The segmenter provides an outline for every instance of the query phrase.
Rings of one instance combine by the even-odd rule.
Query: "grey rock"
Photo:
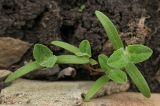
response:
[[[74,78],[76,75],[76,69],[72,67],[68,67],[64,69],[59,72],[58,77],[59,78],[63,78],[67,76],[72,77]]]
[[[35,70],[25,75],[24,77],[28,79],[35,79],[33,80],[37,79],[41,79],[54,80],[58,80],[57,76],[60,71],[60,69],[59,65],[55,65],[54,67],[50,68],[43,68]]]
[[[28,43],[20,40],[19,39],[15,39],[10,37],[0,37],[0,67],[8,67],[13,64],[19,61],[26,51],[30,48],[31,44]]]
[[[16,106],[20,105],[23,106],[27,105],[28,106],[78,106],[83,104],[83,100],[81,96],[84,92],[85,94],[91,86],[94,82],[95,81],[82,81],[62,82],[61,81],[57,82],[36,81],[30,80],[18,79],[10,86],[4,89],[2,89],[0,98],[1,104],[6,106],[7,105]],[[111,85],[105,85],[105,87],[101,89],[103,89]],[[101,91],[99,95],[103,96],[103,95]],[[121,85],[115,85],[117,86],[123,86]],[[126,91],[128,88],[124,90]],[[119,90],[120,87],[118,87]],[[103,91],[107,92],[104,90],[103,90]]]

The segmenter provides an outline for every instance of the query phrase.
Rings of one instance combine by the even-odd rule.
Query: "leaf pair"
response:
[[[46,68],[52,67],[54,66],[57,60],[57,57],[54,55],[53,54],[51,50],[47,47],[45,45],[39,44],[37,44],[34,46],[33,55],[36,61],[35,62],[31,62],[18,69],[14,72],[12,73],[6,78],[5,83],[9,83],[15,80],[20,77],[21,77],[26,74],[32,71],[43,67],[48,67]]]
[[[90,58],[92,56],[91,52],[91,48],[90,44],[88,40],[83,40],[80,44],[79,46],[80,52],[75,54],[78,56],[88,56]]]
[[[46,46],[41,44],[37,44],[34,46],[33,55],[36,61],[40,66],[49,68],[54,66],[56,64],[82,64],[89,63],[89,59],[86,57],[85,56],[81,57],[73,55],[63,55],[57,56],[53,55],[52,51]],[[54,42],[53,40],[54,44],[56,42],[56,44],[61,44],[59,45],[65,44],[61,47],[67,48],[68,50],[76,53],[77,50],[79,53],[79,50],[73,46],[64,42],[57,41]],[[86,41],[82,41],[84,42],[80,44],[80,48],[81,48],[80,50],[84,52],[82,53],[86,53],[86,52],[91,54],[91,52],[88,52],[86,45],[88,46],[88,41],[86,44]],[[73,47],[69,49],[66,47],[71,47],[71,46]]]
[[[134,44],[136,45],[131,45],[127,46],[125,50],[122,48],[119,49],[115,51],[114,52],[109,58],[107,62],[107,63],[110,67],[119,68],[119,69],[122,68],[127,67],[125,66],[129,63],[128,62],[136,63],[135,64],[143,61],[148,59],[152,54],[152,50],[148,47],[140,44]]]
[[[123,84],[127,82],[127,77],[126,73],[119,69],[117,69],[111,68],[108,64],[107,66],[108,57],[106,55],[102,54],[101,53],[98,57],[98,59],[101,69],[106,73],[104,74],[107,74],[102,76],[97,80],[96,81],[89,90],[86,95],[85,100],[85,101],[89,101],[91,97],[92,98],[96,93],[97,92],[98,92],[102,86],[103,87],[109,80],[111,80],[119,84]]]
[[[57,57],[54,55],[53,54],[51,50],[46,46],[41,44],[35,44],[33,51],[33,55],[36,61],[40,66],[50,68],[54,66],[57,60]]]
[[[108,17],[103,14],[102,12],[98,11],[96,11],[96,15],[99,20],[104,28],[107,34],[109,39],[113,46],[116,51],[110,57],[107,62],[108,65],[112,67],[114,67],[121,68],[125,66],[126,71],[129,76],[130,76],[132,80],[135,84],[139,90],[144,96],[149,97],[150,97],[150,90],[146,81],[138,69],[134,64],[141,62],[147,59],[151,56],[152,52],[153,51],[149,48],[145,46],[141,45],[130,45],[126,48],[125,52],[123,48],[124,48],[124,46],[121,39],[120,38],[118,34],[118,32],[113,24]]]
[[[102,54],[98,56],[98,60],[101,67],[109,78],[115,82],[119,84],[122,84],[127,82],[127,77],[126,73],[119,69],[113,68],[112,68],[107,64],[108,58],[106,55]]]
[[[67,43],[60,41],[52,41],[51,44],[61,47],[68,51],[69,51],[77,56],[77,59],[79,57],[84,58],[84,57],[88,58],[89,63],[92,65],[98,64],[97,63],[97,61],[91,58],[92,54],[91,53],[91,48],[90,44],[88,40],[85,40],[81,41],[81,42],[79,46],[79,48],[68,43]]]
[[[87,101],[105,84],[105,80],[106,82],[110,79],[117,83],[121,83],[127,81],[127,76],[126,74],[127,73],[142,94],[147,97],[150,97],[150,89],[146,81],[138,69],[134,64],[141,62],[147,59],[152,55],[152,51],[150,48],[143,45],[138,44],[134,45],[130,45],[125,48],[127,49],[124,49],[124,46],[122,41],[119,35],[118,36],[118,32],[114,25],[109,18],[99,11],[94,12],[101,23],[105,30],[108,36],[109,40],[112,44],[114,49],[116,50],[109,58],[106,56],[102,54],[98,56],[99,63],[102,69],[105,71],[106,75],[101,77],[95,82],[86,95],[85,100]],[[120,69],[125,68],[126,70],[126,73],[125,72],[124,72]],[[107,78],[108,80],[105,79]]]
[[[8,76],[6,80],[5,79],[5,83],[9,83],[26,74],[32,71],[43,67],[50,68],[54,66],[56,64],[85,64],[89,63],[93,64],[97,64],[97,63],[94,59],[88,58],[91,57],[91,52],[90,45],[88,41],[84,40],[83,43],[82,41],[79,48],[77,48],[71,45],[64,42],[62,42],[54,41],[60,46],[61,46],[66,49],[74,53],[81,53],[82,56],[70,55],[63,55],[57,56],[53,55],[52,51],[46,46],[41,44],[35,44],[33,51],[33,55],[35,59],[35,62],[33,62],[29,63],[22,67],[17,70]]]
[[[60,41],[52,41],[51,44],[58,46],[65,49],[66,50],[67,50],[74,54],[78,56],[84,56],[91,57],[91,48],[90,44],[88,40],[84,40],[80,43],[79,48],[76,47],[70,44]]]

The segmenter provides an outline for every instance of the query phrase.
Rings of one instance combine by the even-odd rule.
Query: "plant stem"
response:
[[[9,83],[15,80],[20,77],[21,77],[26,74],[39,68],[41,68],[41,66],[40,66],[35,62],[31,62],[22,67],[18,69],[14,72],[9,75],[5,81],[5,83]]]

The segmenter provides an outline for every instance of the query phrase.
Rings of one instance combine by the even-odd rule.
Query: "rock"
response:
[[[81,98],[82,93],[86,93],[90,87],[94,82],[92,81],[79,81],[73,82],[75,81],[69,82],[53,82],[39,81],[27,80],[21,79],[17,79],[11,86],[4,88],[6,89],[2,89],[0,99],[2,105],[9,106],[9,105],[14,106],[20,105],[21,106],[26,106],[24,105],[31,106],[72,106],[78,106],[82,104],[83,102],[82,96]],[[103,95],[101,91],[101,94],[98,96]],[[105,88],[104,86],[103,90]],[[118,86],[120,85],[115,85]],[[105,86],[107,86],[106,84]],[[125,84],[124,86],[126,86]]]
[[[72,67],[69,67],[65,68],[59,72],[58,77],[59,78],[70,77],[74,78],[76,75],[76,69]]]
[[[93,99],[92,101],[83,103],[82,106],[160,106],[160,100],[159,102],[160,94],[152,94],[151,98],[145,98],[142,94],[138,93],[130,92],[120,92],[122,93],[114,94],[113,94],[109,96],[102,97],[97,99]]]
[[[94,97],[94,98],[101,97],[106,95],[110,95],[116,93],[123,92],[128,90],[130,86],[129,82],[125,84],[121,84],[123,85],[114,83],[111,81],[109,82],[101,88],[101,89]]]
[[[11,72],[12,71],[6,70],[0,70],[0,93],[1,91],[1,90],[7,86],[9,85],[7,84],[5,84],[4,81],[6,78]]]
[[[116,94],[112,94],[112,95],[94,99],[89,102],[83,102],[81,95],[83,92],[87,92],[88,88],[94,83],[90,81],[78,82],[53,82],[37,81],[20,79],[16,81],[12,84],[12,85],[4,89],[3,88],[0,96],[1,106],[160,106],[160,102],[159,101],[160,95],[158,94],[152,94],[151,98],[145,98],[142,94],[138,93],[128,92],[123,92]]]
[[[35,70],[25,75],[24,74],[24,78],[31,79],[35,79],[33,80],[37,79],[35,80],[41,79],[50,80],[48,81],[53,80],[51,81],[55,80],[59,80],[58,79],[57,77],[59,72],[60,72],[61,68],[60,69],[59,65],[55,65],[54,67],[50,68],[43,68]]]
[[[159,69],[156,74],[154,78],[155,79],[160,83],[160,69]]]
[[[11,73],[11,71],[7,70],[0,70],[0,79],[5,77]]]
[[[30,44],[26,42],[22,41],[21,40],[8,37],[0,37],[0,67],[8,67],[13,64],[19,61],[25,52],[30,48],[31,44]]]

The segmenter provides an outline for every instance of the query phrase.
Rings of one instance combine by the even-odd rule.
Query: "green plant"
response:
[[[113,24],[109,19],[109,18],[102,13],[98,11],[96,11],[96,15],[99,20],[104,28],[112,45],[115,50],[111,56],[109,57],[103,54],[98,55],[98,60],[100,65],[102,69],[105,73],[105,75],[101,76],[93,85],[88,92],[85,97],[85,101],[87,101],[91,99],[95,94],[107,81],[111,80],[119,84],[122,84],[127,82],[128,81],[127,77],[127,73],[139,90],[144,96],[149,97],[150,97],[150,88],[149,88],[147,83],[142,75],[138,69],[135,65],[136,64],[143,61],[147,59],[152,55],[152,51],[149,47],[139,44],[129,45],[125,47],[124,46],[122,41],[118,34],[117,30]],[[80,44],[78,48],[70,44],[60,41],[55,41],[51,42],[51,44],[64,48],[64,49],[69,51],[74,54],[72,55],[61,55],[59,56],[53,55],[53,53],[49,48],[44,45],[40,44],[35,44],[33,51],[33,54],[35,61],[29,63],[12,73],[6,78],[5,83],[9,83],[26,74],[34,70],[41,68],[49,68],[54,67],[55,64],[89,64],[93,65],[97,64],[97,61],[91,58],[91,48],[90,44],[87,40],[83,40]]]
[[[44,45],[40,44],[35,44],[33,51],[33,55],[35,60],[34,62],[31,62],[22,67],[18,69],[14,72],[12,73],[6,78],[5,83],[9,83],[26,74],[34,70],[41,68],[49,68],[54,67],[55,64],[87,64],[89,63],[93,65],[98,63],[97,62],[97,61],[91,58],[91,50],[90,43],[86,40],[84,40],[80,43],[79,48],[64,42],[58,41],[53,41],[52,44],[59,46],[75,54],[76,55],[63,55],[57,56],[53,55],[53,53],[49,48]]]
[[[79,9],[79,12],[83,12],[84,11],[86,7],[85,4],[82,4]]]
[[[112,80],[115,82],[120,84],[128,82],[127,81],[127,73],[129,76],[142,94],[146,97],[150,97],[150,89],[146,81],[138,69],[135,65],[135,64],[143,61],[148,59],[152,54],[152,50],[148,47],[140,44],[129,45],[126,47],[125,48],[118,34],[118,32],[113,24],[108,17],[103,14],[102,12],[98,11],[94,12],[101,23],[105,30],[111,43],[112,43],[113,47],[115,50],[112,55],[108,58],[106,55],[102,54],[99,55],[98,58],[99,63],[101,67],[105,73],[105,75],[104,75],[97,80],[92,86],[88,92],[85,97],[85,101],[86,101],[90,100],[103,85],[106,84],[107,81]]]

